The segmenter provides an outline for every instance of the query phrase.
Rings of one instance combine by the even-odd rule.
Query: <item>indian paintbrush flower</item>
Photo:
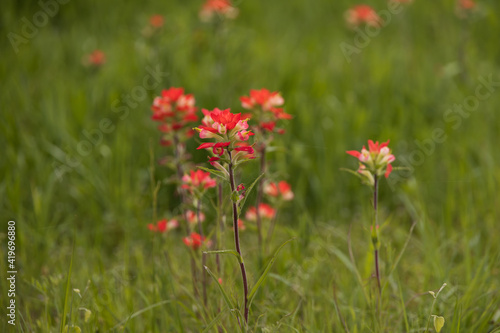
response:
[[[152,119],[162,123],[158,128],[164,135],[162,141],[165,145],[172,144],[172,142],[177,140],[184,141],[182,136],[188,138],[194,134],[191,128],[186,125],[199,119],[196,114],[195,99],[192,94],[184,94],[184,89],[172,87],[166,90],[163,90],[161,96],[155,97],[151,108],[153,112]],[[173,140],[175,136],[177,139]]]
[[[97,68],[103,65],[106,61],[106,56],[104,52],[100,50],[96,49],[91,53],[85,56],[83,60],[83,64],[88,67],[92,67]]]
[[[294,197],[294,193],[292,192],[290,184],[284,181],[280,181],[279,183],[271,182],[265,184],[263,190],[265,194],[270,196],[273,197],[286,201],[292,200]]]
[[[242,107],[252,111],[252,117],[259,125],[255,127],[256,131],[263,133],[266,132],[276,132],[279,134],[283,134],[284,130],[276,127],[276,122],[281,119],[290,119],[293,117],[278,106],[284,105],[284,100],[279,92],[271,92],[266,89],[255,90],[251,89],[249,95],[240,97]]]
[[[215,141],[203,143],[196,149],[211,149],[212,157],[208,159],[212,166],[216,167],[220,172],[214,173],[222,178],[229,184],[231,192],[232,217],[235,243],[235,248],[240,257],[240,268],[242,276],[244,293],[244,305],[243,316],[246,324],[248,321],[249,310],[248,287],[248,280],[240,246],[240,241],[238,224],[239,210],[238,206],[245,195],[245,187],[241,184],[236,187],[235,173],[234,171],[240,163],[253,158],[254,149],[246,141],[255,134],[248,128],[248,118],[246,118],[239,113],[235,114],[231,113],[229,109],[221,110],[217,108],[212,111],[202,110],[204,117],[200,126],[194,129],[199,132],[200,139],[214,139]]]
[[[213,155],[209,160],[212,166],[213,166],[229,175],[228,171],[220,164],[220,160],[228,161],[229,156],[227,152],[236,152],[231,157],[231,161],[235,163],[242,160],[253,158],[254,149],[245,142],[254,135],[252,131],[248,129],[248,119],[242,119],[241,113],[235,114],[231,113],[229,109],[221,110],[217,108],[212,111],[203,109],[202,111],[205,116],[202,121],[202,125],[194,129],[199,132],[200,139],[215,139],[217,142],[207,142],[200,145],[197,149],[206,149],[210,148]]]
[[[187,222],[192,225],[196,224],[198,222],[197,219],[197,213],[191,210],[187,210],[185,214],[187,219]],[[199,216],[200,222],[201,223],[205,221],[205,215],[203,212],[199,212]]]
[[[202,245],[203,244],[210,246],[210,241],[206,240],[206,238],[195,232],[192,232],[188,237],[184,237],[183,240],[184,244],[190,247],[194,250],[195,250],[199,249]]]
[[[178,227],[179,225],[178,221],[174,219],[168,221],[167,219],[163,219],[154,224],[150,223],[149,225],[148,223],[148,229],[154,232],[163,233],[169,231]]]
[[[464,19],[471,16],[473,13],[477,11],[477,3],[473,0],[457,0],[456,7],[455,11],[456,11],[457,16],[462,19]]]
[[[218,14],[225,18],[232,19],[236,18],[238,14],[238,8],[233,7],[230,0],[207,0],[202,7],[199,13],[200,20],[204,22],[208,22],[213,20],[214,16]]]
[[[205,172],[201,170],[197,170],[195,171],[191,170],[189,174],[185,174],[182,178],[182,183],[181,188],[188,190],[191,194],[195,194],[202,193],[209,188],[216,187],[216,181],[210,177],[210,172]]]
[[[395,160],[395,156],[391,152],[390,148],[388,147],[389,141],[383,143],[375,142],[368,140],[369,149],[367,150],[364,145],[361,151],[347,151],[346,153],[359,159],[359,167],[357,171],[364,183],[373,186],[374,184],[374,177],[383,175],[387,178],[392,171],[392,167],[391,163]]]
[[[350,27],[357,27],[363,24],[376,27],[382,26],[381,25],[382,20],[373,8],[367,5],[356,5],[348,10],[345,14],[345,18],[347,23]]]
[[[258,210],[261,215],[261,217],[268,220],[272,220],[275,216],[276,214],[276,210],[269,205],[265,203],[261,203]],[[253,206],[248,209],[245,216],[247,220],[252,221],[256,221],[257,217],[257,208]]]

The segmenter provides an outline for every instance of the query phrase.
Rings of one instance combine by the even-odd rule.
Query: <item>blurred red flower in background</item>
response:
[[[345,13],[345,17],[347,22],[349,26],[354,27],[360,26],[362,24],[366,24],[372,26],[377,27],[381,26],[381,20],[380,18],[373,8],[367,5],[356,5],[350,9]]]
[[[229,19],[233,19],[237,17],[238,13],[238,9],[232,6],[231,0],[207,0],[202,7],[199,13],[200,20],[207,22],[211,21],[217,13],[221,16]]]
[[[204,237],[199,234],[195,232],[193,232],[187,237],[183,238],[183,242],[189,247],[190,247],[194,250],[196,250],[201,247],[202,243],[205,243],[206,241],[205,237]]]
[[[154,224],[150,223],[149,225],[148,223],[148,229],[155,232],[163,233],[173,229],[177,228],[179,224],[177,220],[173,219],[169,221],[165,219],[163,219]]]
[[[86,66],[99,67],[103,65],[106,61],[106,57],[104,52],[98,49],[96,50],[95,50],[91,53],[85,56],[83,60],[83,64]]]

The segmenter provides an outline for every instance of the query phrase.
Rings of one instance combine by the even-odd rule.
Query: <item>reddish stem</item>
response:
[[[238,224],[238,218],[237,203],[233,201],[232,203],[233,223],[235,244],[236,250],[240,256],[241,259],[240,268],[242,276],[244,291],[244,318],[246,323],[248,323],[248,316],[249,312],[248,305],[248,285],[246,271],[240,247],[239,231]],[[233,168],[231,152],[229,150],[228,153],[230,162],[228,168],[230,179],[231,193],[234,193],[236,189]]]

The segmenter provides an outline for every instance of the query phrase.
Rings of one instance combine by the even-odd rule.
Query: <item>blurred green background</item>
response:
[[[416,331],[425,326],[433,298],[424,293],[449,283],[432,313],[446,316],[445,332],[489,332],[500,325],[499,291],[500,272],[499,247],[500,121],[500,43],[500,2],[493,0],[478,1],[478,8],[470,18],[462,19],[455,14],[455,0],[430,2],[415,0],[378,32],[347,61],[340,47],[344,42],[354,46],[357,33],[346,26],[343,13],[357,2],[349,1],[242,1],[235,3],[240,15],[235,19],[202,24],[197,16],[202,1],[137,1],[133,2],[73,1],[59,5],[52,16],[29,36],[22,29],[42,8],[38,2],[3,0],[0,16],[1,81],[0,170],[1,263],[6,261],[6,221],[17,221],[18,319],[17,332],[58,331],[63,315],[86,332],[116,330],[131,332],[201,332],[205,324],[191,304],[189,267],[180,229],[164,238],[152,235],[146,227],[153,219],[150,179],[150,146],[157,161],[169,151],[159,144],[160,134],[151,118],[151,100],[172,85],[195,95],[198,108],[227,108],[243,113],[238,99],[252,89],[266,88],[283,94],[286,111],[295,117],[284,125],[287,131],[275,144],[281,148],[269,155],[272,172],[291,183],[296,198],[281,211],[273,247],[295,235],[293,245],[284,249],[250,315],[256,331],[341,332],[341,327],[332,299],[332,283],[337,284],[339,305],[352,332],[369,332],[371,316],[350,266],[347,242],[349,229],[358,267],[365,282],[369,284],[372,265],[369,232],[371,203],[369,191],[341,168],[357,168],[356,161],[344,152],[360,148],[369,140],[390,141],[397,164],[411,169],[394,173],[380,188],[383,249],[383,277],[403,246],[413,220],[418,224],[395,274],[388,278],[384,322],[387,332]],[[497,82],[476,110],[465,116],[447,111],[472,99],[483,80]],[[164,184],[159,191],[158,214],[164,218],[177,215],[179,202],[172,185]],[[139,100],[126,101],[149,74],[148,68],[160,68],[162,81]],[[84,154],[78,148],[87,133],[95,133],[104,118],[115,126]],[[88,289],[83,299],[71,292],[73,313],[64,313],[65,286],[74,245],[71,288]],[[82,58],[97,48],[106,54],[106,63],[97,70],[83,66]],[[256,236],[249,230],[244,239],[253,282],[259,276],[251,252]],[[164,15],[165,25],[149,38],[143,33],[152,14]],[[427,154],[420,143],[429,141],[436,129],[442,129],[447,137]],[[225,265],[229,281],[240,282],[231,258]],[[5,269],[0,272],[2,290],[1,307],[7,307]],[[169,169],[156,165],[155,178],[161,180],[173,175]],[[245,169],[243,180],[250,183],[257,174],[256,164]],[[377,10],[388,9],[384,0],[365,1]],[[154,304],[159,304],[123,324],[125,318]],[[84,322],[79,306],[91,310],[92,316]],[[196,152],[193,159],[200,164],[207,160],[204,153]],[[222,318],[229,333],[234,324],[228,315]],[[212,287],[211,298],[216,305],[221,296]],[[0,330],[10,330],[2,314]],[[226,247],[233,247],[229,234]],[[187,147],[196,148],[195,139]]]

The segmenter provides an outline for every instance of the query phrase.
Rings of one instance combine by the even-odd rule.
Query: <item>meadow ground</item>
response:
[[[209,283],[207,306],[193,293],[189,249],[181,242],[185,234],[182,228],[163,234],[148,231],[147,223],[179,215],[182,207],[171,180],[173,171],[156,163],[171,151],[159,144],[160,133],[151,118],[151,101],[165,89],[178,86],[195,95],[197,108],[230,108],[234,112],[243,112],[239,98],[255,88],[279,91],[285,100],[284,109],[294,117],[282,123],[287,132],[276,139],[268,155],[270,177],[288,180],[296,197],[281,208],[273,238],[267,241],[266,255],[259,261],[255,226],[241,232],[243,252],[251,286],[255,284],[275,248],[294,237],[278,255],[250,309],[249,332],[424,332],[430,315],[445,317],[443,332],[498,332],[500,325],[500,148],[500,42],[500,3],[495,0],[478,1],[473,13],[465,18],[457,16],[455,0],[415,1],[393,14],[384,0],[366,0],[367,4],[388,14],[383,28],[353,30],[347,27],[343,13],[357,3],[349,0],[329,1],[236,1],[239,14],[235,19],[218,19],[212,23],[199,22],[200,1],[21,1],[5,0],[0,15],[1,47],[0,198],[0,287],[0,332],[87,332],[184,332],[219,331],[236,332],[238,326],[214,282]],[[357,168],[357,161],[344,151],[358,150],[369,140],[389,141],[399,169],[380,182],[379,211],[382,296],[378,300],[370,232],[372,209],[370,189],[341,168]],[[241,277],[235,258],[222,257],[223,288],[242,306]],[[15,297],[9,296],[8,224],[15,220]],[[203,197],[207,218],[203,227],[215,226],[214,191]],[[200,140],[196,136],[186,143],[195,163],[208,167],[205,152],[195,150]],[[85,66],[81,59],[98,48],[107,59],[100,67]],[[258,174],[257,160],[241,167],[241,181],[249,185]],[[151,34],[149,18],[156,13],[165,17],[163,26]],[[231,226],[228,220],[221,248],[233,249]],[[15,299],[15,326],[8,323],[10,300]],[[446,283],[436,302],[428,291],[436,291]],[[153,187],[160,180],[155,212]],[[206,265],[215,271],[214,256],[210,256]],[[224,195],[229,216],[229,190]],[[247,200],[255,203],[255,192]]]

